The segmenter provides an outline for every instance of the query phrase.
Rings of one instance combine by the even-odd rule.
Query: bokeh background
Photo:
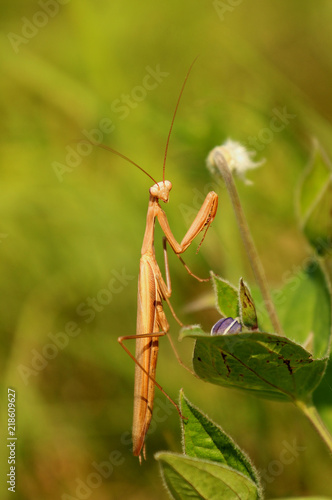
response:
[[[2,1],[0,106],[1,110],[0,154],[1,158],[0,237],[1,345],[1,498],[9,497],[6,487],[6,387],[14,387],[17,395],[17,498],[27,500],[89,498],[96,500],[131,499],[167,499],[153,453],[160,450],[181,451],[179,420],[162,395],[157,393],[156,416],[147,444],[148,461],[141,466],[131,454],[129,436],[131,428],[134,364],[117,343],[117,336],[135,333],[137,274],[151,180],[131,165],[99,148],[78,150],[84,131],[100,130],[102,142],[122,151],[160,181],[165,144],[177,96],[192,60],[199,55],[186,86],[172,134],[167,163],[167,176],[174,184],[166,211],[174,234],[180,241],[208,189],[216,188],[220,196],[219,213],[197,257],[195,243],[184,259],[197,275],[207,276],[210,269],[236,284],[242,275],[251,286],[254,282],[225,190],[211,178],[204,165],[209,150],[229,137],[251,146],[266,164],[250,174],[253,186],[239,185],[240,194],[272,288],[280,286],[299,269],[310,252],[299,230],[294,208],[294,194],[299,178],[310,158],[315,137],[331,155],[332,4],[327,0],[260,1],[176,2],[81,0]],[[267,402],[197,381],[178,365],[166,339],[161,341],[158,381],[174,399],[182,386],[188,398],[217,422],[248,452],[263,477],[267,498],[297,495],[332,495],[329,454],[308,422],[290,405]],[[185,271],[175,256],[170,255],[174,308],[185,324],[200,323],[208,329],[217,319],[209,285],[196,282]],[[113,470],[96,486],[91,477],[97,463],[113,460]],[[283,464],[280,453],[295,442],[306,449],[295,453],[291,463]],[[271,132],[271,121],[277,110],[290,114],[278,132]],[[177,344],[181,357],[189,364],[193,345],[188,341]],[[145,75],[159,67],[163,75],[154,87]],[[172,337],[176,340],[179,328],[169,313]],[[161,258],[161,232],[156,228],[157,257]],[[195,312],[196,303],[207,306]]]

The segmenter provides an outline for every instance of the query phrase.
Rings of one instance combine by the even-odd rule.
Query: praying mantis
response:
[[[155,379],[160,337],[168,334],[169,326],[163,307],[163,302],[166,301],[172,313],[179,323],[169,301],[172,292],[167,253],[167,242],[183,263],[189,273],[200,281],[206,281],[194,276],[179,256],[189,247],[196,236],[205,229],[202,240],[197,250],[198,251],[208,229],[216,215],[218,203],[218,195],[212,191],[208,193],[202,205],[190,227],[180,243],[175,238],[171,230],[165,213],[160,206],[159,201],[168,202],[172,186],[171,182],[165,179],[165,170],[168,147],[171,133],[181,97],[189,74],[194,63],[192,63],[186,76],[181,89],[173,116],[166,144],[163,166],[163,180],[158,182],[137,164],[117,151],[106,146],[104,147],[133,164],[151,178],[154,183],[150,190],[145,232],[142,245],[139,271],[137,305],[137,320],[136,335],[124,336],[118,338],[119,343],[135,362],[134,406],[132,435],[133,449],[133,455],[138,456],[141,463],[142,457],[146,458],[145,443],[145,438],[151,422],[153,408],[155,387],[157,386],[175,406],[181,416],[180,408],[165,392]],[[156,218],[165,236],[163,240],[166,282],[164,280],[155,256],[154,241],[154,231]],[[135,357],[123,343],[131,338],[136,340]]]

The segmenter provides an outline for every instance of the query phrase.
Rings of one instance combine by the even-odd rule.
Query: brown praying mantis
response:
[[[178,256],[190,274],[200,281],[205,281],[192,274],[179,255],[187,249],[198,234],[205,229],[202,240],[197,250],[198,251],[216,214],[218,203],[218,195],[214,192],[209,192],[189,229],[180,243],[174,238],[165,213],[160,206],[159,199],[167,204],[172,186],[171,182],[165,179],[165,169],[168,147],[171,133],[181,97],[188,77],[192,67],[193,62],[186,76],[179,95],[167,139],[163,165],[163,178],[162,182],[157,182],[145,170],[128,158],[117,151],[106,146],[102,146],[133,164],[141,170],[153,180],[154,184],[150,189],[150,193],[145,232],[141,252],[138,285],[137,310],[137,322],[136,335],[118,337],[120,344],[135,362],[134,406],[132,436],[134,456],[146,458],[145,451],[145,438],[151,423],[154,399],[155,386],[157,386],[174,405],[181,416],[180,408],[167,394],[155,380],[159,343],[159,337],[168,335],[169,325],[163,307],[163,301],[167,302],[176,320],[183,326],[176,316],[169,301],[172,292],[166,245],[167,241],[172,249]],[[165,236],[163,240],[166,282],[164,280],[155,257],[154,240],[154,226],[157,219]],[[122,342],[131,339],[136,339],[136,351],[134,356]]]

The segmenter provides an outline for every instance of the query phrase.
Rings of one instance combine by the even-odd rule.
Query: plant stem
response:
[[[318,433],[329,449],[332,454],[332,437],[330,433],[323,422],[315,406],[310,398],[307,402],[305,401],[296,401],[295,404],[306,416]]]
[[[331,299],[332,297],[332,263],[331,252],[330,250],[328,254],[323,257],[319,258],[319,263],[324,274],[326,282],[326,284],[328,288]],[[328,345],[326,348],[326,355],[328,356],[331,351],[332,337],[332,331],[330,328],[330,332]]]
[[[267,283],[265,272],[253,240],[245,215],[243,211],[238,193],[234,182],[232,173],[224,156],[218,148],[215,148],[209,156],[209,160],[214,162],[218,170],[223,178],[230,197],[237,220],[244,245],[253,271],[257,282],[262,294],[266,309],[267,309],[272,325],[276,333],[283,336],[283,330],[276,311]]]

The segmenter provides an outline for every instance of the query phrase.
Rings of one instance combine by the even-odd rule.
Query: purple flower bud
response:
[[[230,317],[226,318],[222,318],[212,327],[211,331],[211,335],[220,335],[238,333],[242,331],[242,327],[240,323],[235,319],[234,319]]]

